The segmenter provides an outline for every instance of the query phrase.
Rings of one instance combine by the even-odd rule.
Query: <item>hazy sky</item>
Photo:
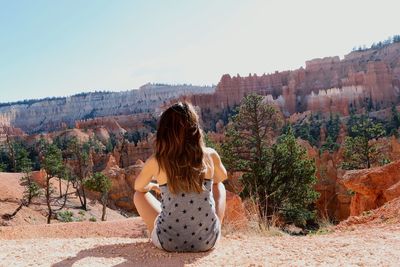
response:
[[[104,90],[118,91],[136,88],[148,82],[208,84],[216,84],[223,73],[246,75],[253,73],[259,74],[297,68],[304,65],[305,60],[320,57],[336,55],[342,56],[350,51],[354,46],[372,43],[400,33],[399,0],[364,1],[346,0],[327,1],[323,0],[237,0],[183,0],[179,1],[89,0],[15,0],[0,0],[0,102],[51,96],[63,96],[85,91]]]

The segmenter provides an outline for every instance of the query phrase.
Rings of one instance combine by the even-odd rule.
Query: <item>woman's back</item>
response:
[[[212,180],[204,180],[204,191],[200,193],[194,192],[181,192],[173,195],[169,190],[167,184],[160,186],[161,194],[161,203],[162,207],[161,212],[157,219],[157,235],[161,245],[165,250],[172,251],[206,251],[213,247],[220,233],[220,223],[216,214],[214,199],[212,195]]]
[[[220,226],[223,219],[225,207],[225,189],[222,183],[227,177],[226,171],[216,151],[210,148],[205,148],[198,117],[192,105],[185,103],[176,103],[163,112],[158,123],[154,155],[147,160],[135,182],[135,204],[139,213],[146,223],[150,231],[153,242],[159,247],[171,251],[202,251],[210,249],[214,245],[220,234]],[[147,192],[151,190],[161,191],[161,203],[152,195]],[[157,184],[150,182],[156,178]]]

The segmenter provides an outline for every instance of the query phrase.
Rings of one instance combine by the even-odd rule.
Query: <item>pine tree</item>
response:
[[[365,115],[361,115],[360,117],[355,116],[353,119],[355,121],[349,126],[352,128],[348,129],[350,136],[346,137],[344,145],[344,160],[342,164],[342,169],[358,169],[369,168],[373,165],[378,162],[383,155],[378,151],[378,145],[371,142],[371,140],[381,137],[386,133],[381,123],[376,123],[369,117]]]
[[[337,139],[339,135],[340,129],[340,120],[339,115],[333,116],[331,112],[329,120],[326,122],[326,126],[327,136],[325,143],[321,146],[321,150],[322,152],[326,150],[327,150],[332,153],[333,152],[337,150],[340,146],[337,142]]]
[[[400,113],[397,109],[395,105],[392,105],[391,112],[391,119],[386,125],[386,131],[391,135],[398,135],[398,130],[400,127]]]
[[[332,141],[335,142],[336,142],[339,135],[340,129],[340,120],[339,115],[333,116],[332,112],[328,121],[326,124],[327,134],[328,137],[331,137]]]
[[[310,133],[310,138],[309,142],[314,146],[318,146],[320,142],[320,136],[321,124],[319,120],[312,114],[311,113],[310,120],[310,130],[309,135]]]
[[[276,207],[278,213],[282,214],[287,222],[291,222],[300,225],[305,225],[307,220],[314,219],[315,215],[314,209],[312,205],[320,195],[312,188],[317,182],[315,174],[316,169],[314,160],[308,158],[306,150],[297,143],[291,127],[287,133],[279,137],[276,143],[272,147],[272,161],[271,168],[268,179],[270,197],[269,201],[273,207]]]
[[[44,168],[46,172],[46,177],[45,192],[46,200],[48,211],[47,223],[50,224],[51,218],[53,212],[51,206],[51,195],[53,191],[51,184],[51,179],[62,174],[63,167],[62,154],[60,149],[54,144],[42,144],[44,145],[42,153],[43,153],[43,158],[41,164],[42,168]]]
[[[257,177],[263,176],[263,169],[259,166],[266,166],[266,162],[267,158],[266,153],[273,140],[272,137],[277,135],[281,124],[281,119],[276,110],[272,107],[262,102],[263,97],[255,94],[250,94],[244,98],[237,114],[232,117],[232,122],[228,124],[226,134],[226,140],[221,146],[225,165],[232,171],[250,172]]]
[[[239,109],[239,113],[233,117],[227,128],[225,142],[221,145],[222,151],[222,159],[229,171],[239,171],[244,173],[241,178],[244,188],[241,193],[243,197],[255,200],[258,205],[258,213],[263,223],[268,223],[272,215],[278,213],[291,222],[302,224],[313,216],[313,212],[308,209],[311,202],[315,200],[316,194],[311,188],[315,181],[315,167],[313,162],[307,159],[306,151],[297,144],[291,128],[274,143],[275,139],[281,128],[281,119],[276,110],[263,102],[261,96],[251,94],[244,98]]]
[[[32,163],[28,156],[28,152],[20,145],[14,144],[15,154],[16,170],[24,173],[20,180],[23,185],[24,185],[25,189],[20,204],[12,214],[4,214],[2,217],[3,219],[10,220],[15,217],[18,212],[25,206],[29,206],[33,198],[39,196],[41,192],[40,187],[31,179]]]
[[[102,221],[105,221],[106,213],[106,208],[108,197],[108,193],[111,188],[112,183],[110,179],[102,173],[94,173],[93,176],[92,176],[85,181],[85,186],[89,189],[100,193],[101,195],[101,202],[103,206],[102,213]]]
[[[32,166],[32,162],[29,157],[29,155],[26,149],[22,147],[19,147],[16,154],[17,170],[24,173],[24,176],[21,177],[21,181],[25,188],[23,198],[23,202],[26,202],[26,206],[30,205],[32,200],[34,197],[38,197],[41,193],[41,189],[38,184],[33,181],[31,177]]]
[[[71,168],[71,178],[74,189],[75,188],[82,207],[85,210],[87,210],[87,199],[85,190],[84,185],[84,181],[92,172],[92,166],[89,159],[89,155],[92,148],[92,143],[90,142],[85,143],[81,144],[77,138],[73,138],[68,141],[66,152],[65,150],[64,155],[66,159],[74,161],[76,163],[74,168]]]

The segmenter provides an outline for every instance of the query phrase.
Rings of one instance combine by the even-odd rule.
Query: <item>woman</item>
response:
[[[150,233],[153,244],[159,248],[169,251],[205,251],[214,247],[221,234],[221,225],[224,216],[226,200],[226,192],[222,181],[227,178],[227,173],[216,151],[204,146],[203,139],[198,117],[192,105],[180,102],[168,108],[161,116],[159,121],[155,144],[155,153],[145,163],[141,172],[135,182],[135,188],[134,203],[140,215],[146,223]],[[162,194],[160,203],[149,191],[152,190]],[[154,178],[158,184],[151,182]]]

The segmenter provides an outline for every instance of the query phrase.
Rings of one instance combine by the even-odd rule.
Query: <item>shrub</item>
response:
[[[72,222],[74,221],[73,212],[71,211],[65,210],[67,211],[61,211],[57,213],[57,219],[62,222]]]

